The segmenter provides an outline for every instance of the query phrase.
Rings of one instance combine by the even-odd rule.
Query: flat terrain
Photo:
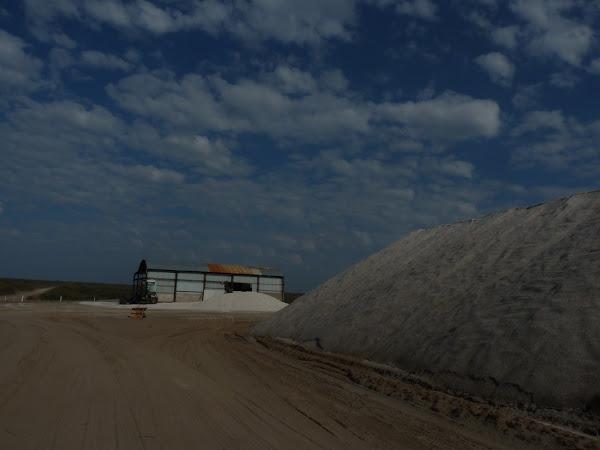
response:
[[[584,431],[557,425],[509,409],[495,408],[438,392],[387,371],[339,356],[323,354],[275,341],[246,338],[243,332],[265,316],[192,314],[181,312],[151,311],[145,320],[130,320],[127,311],[68,304],[26,304],[0,305],[0,449],[72,449],[353,448],[450,449],[567,447],[597,448],[597,438]]]

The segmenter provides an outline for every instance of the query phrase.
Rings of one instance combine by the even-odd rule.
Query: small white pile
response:
[[[287,304],[265,294],[254,292],[235,292],[215,296],[196,304],[202,307],[201,310],[223,312],[274,312],[283,309]]]
[[[80,302],[80,304],[102,307],[129,309],[136,306],[145,307],[152,310],[177,310],[207,312],[275,312],[280,310],[287,306],[287,304],[272,297],[261,293],[253,292],[233,292],[235,293],[220,294],[201,302],[182,302],[135,305],[128,304],[122,305],[112,302]]]

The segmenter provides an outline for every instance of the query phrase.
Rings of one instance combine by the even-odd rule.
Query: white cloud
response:
[[[540,102],[543,85],[542,83],[536,83],[532,84],[518,87],[516,94],[513,97],[512,102],[516,108],[523,110],[530,109],[538,107],[539,102]]]
[[[127,71],[131,70],[132,66],[130,63],[121,58],[110,54],[104,53],[97,51],[89,50],[87,51],[83,51],[81,55],[81,62],[85,65],[112,70],[118,70]]]
[[[532,52],[544,54],[556,55],[565,61],[573,65],[579,65],[591,46],[593,39],[593,32],[589,27],[582,25],[574,25],[557,28],[533,40],[530,45]]]
[[[314,88],[314,78],[308,74],[284,68],[266,75],[264,83],[245,78],[231,83],[218,76],[187,75],[177,81],[171,74],[157,73],[133,75],[108,88],[108,93],[122,107],[143,116],[158,118],[173,126],[197,129],[207,131],[220,131],[249,132],[268,135],[277,139],[293,138],[303,141],[316,141],[345,138],[369,130],[369,105],[356,103],[343,97],[319,90],[311,93],[305,91]],[[298,97],[299,89],[304,91],[304,95]]]
[[[416,17],[427,20],[436,20],[438,8],[435,2],[431,0],[366,0],[367,3],[374,5],[380,8],[384,8],[393,7],[394,11],[398,14],[406,15]]]
[[[347,40],[351,37],[349,27],[353,25],[356,19],[355,10],[356,1],[340,0],[323,1],[319,0],[307,0],[300,2],[293,0],[285,0],[277,2],[261,0],[252,2],[236,1],[232,15],[225,24],[226,29],[246,39],[275,39],[283,42],[305,44],[316,44],[325,39],[335,38]],[[231,17],[240,15],[242,20],[232,24]]]
[[[230,150],[224,142],[220,140],[211,140],[205,136],[191,135],[172,135],[167,136],[160,142],[153,143],[158,151],[162,151],[163,156],[190,164],[190,166],[199,172],[212,175],[227,175],[232,176],[249,174],[251,167],[243,160],[239,158],[235,158]]]
[[[447,92],[435,98],[418,102],[411,102],[396,104],[386,104],[381,106],[381,111],[386,118],[404,125],[409,135],[428,140],[441,141],[460,140],[481,137],[492,137],[497,135],[501,127],[500,109],[497,103],[491,100],[481,100],[451,92]]]
[[[307,94],[316,90],[316,83],[311,74],[289,66],[280,65],[270,74],[270,78],[281,91],[287,94]]]
[[[66,34],[62,32],[51,31],[42,27],[32,27],[31,31],[34,36],[39,40],[50,44],[69,49],[73,49],[77,47],[77,43]]]
[[[517,46],[520,30],[519,26],[514,25],[510,26],[495,28],[492,32],[491,37],[493,42],[504,47],[508,49],[513,49]]]
[[[396,7],[396,11],[400,14],[404,14],[413,16],[418,17],[424,19],[431,20],[436,19],[438,7],[433,1],[429,0],[404,0],[399,2]]]
[[[514,13],[527,23],[530,36],[528,48],[532,54],[542,56],[554,56],[572,65],[578,66],[591,47],[594,37],[594,31],[588,26],[569,18],[565,15],[575,6],[575,2],[560,0],[513,0],[511,7]]]
[[[511,134],[514,136],[519,136],[526,133],[535,132],[544,129],[550,129],[558,131],[565,130],[566,124],[562,111],[558,110],[553,111],[533,111],[529,112],[521,119],[519,124],[514,128]]]
[[[511,135],[519,139],[513,146],[512,162],[519,167],[534,168],[543,167],[550,170],[568,173],[570,177],[596,179],[600,174],[600,155],[597,149],[597,143],[600,136],[600,121],[590,122],[583,122],[572,117],[568,117],[560,110],[553,111],[533,111],[526,114],[519,125],[512,131]],[[528,138],[524,143],[523,136]]]
[[[37,58],[31,55],[26,52],[27,45],[23,40],[0,29],[0,92],[5,91],[12,92],[16,89],[29,91],[35,88],[41,84],[41,71],[43,67],[43,63]]]
[[[55,21],[62,17],[80,21],[91,27],[104,25],[130,31],[163,34],[199,28],[211,34],[230,33],[245,41],[272,40],[288,43],[316,45],[327,39],[350,40],[357,20],[357,7],[364,2],[382,8],[393,5],[395,13],[430,20],[437,19],[438,7],[433,0],[307,0],[300,1],[292,0],[231,0],[226,2],[215,0],[180,2],[176,1],[120,0],[89,0],[85,2],[74,0],[63,0],[51,2],[44,0],[25,0],[27,14],[39,38],[57,44],[50,32]]]
[[[181,173],[170,169],[160,168],[153,165],[145,165],[141,164],[127,165],[107,163],[104,167],[117,176],[134,181],[135,180],[140,180],[143,182],[161,183],[168,184],[175,184],[175,185],[184,183],[186,177]]]
[[[223,132],[263,134],[280,141],[312,142],[347,141],[361,136],[366,139],[371,130],[380,138],[391,137],[398,129],[403,134],[402,142],[414,138],[448,142],[476,137],[490,137],[496,135],[500,126],[499,108],[496,102],[448,93],[433,99],[415,102],[374,104],[346,91],[340,92],[329,91],[330,84],[305,72],[279,65],[273,72],[263,75],[261,81],[246,79],[227,81],[217,75],[208,76],[186,75],[178,80],[172,74],[158,72],[133,75],[108,88],[108,93],[122,108],[145,117],[159,119],[170,127],[207,132]]]
[[[66,17],[76,19],[88,24],[97,23],[123,29],[139,30],[156,34],[161,34],[190,29],[200,29],[213,34],[223,31],[227,31],[244,39],[274,39],[284,42],[315,44],[324,39],[333,38],[349,39],[349,28],[355,20],[355,1],[339,0],[332,0],[325,2],[318,0],[307,0],[300,2],[289,0],[276,2],[261,0],[234,0],[230,2],[221,2],[217,0],[207,0],[185,4],[169,3],[155,3],[145,0],[136,0],[129,2],[118,0],[90,0],[83,3],[72,0],[63,0],[51,3],[44,0],[26,0],[28,14],[38,27],[45,27],[59,17]]]
[[[220,139],[213,139],[190,132],[180,132],[162,133],[154,127],[144,123],[138,122],[128,128],[123,135],[123,141],[129,147],[142,151],[160,161],[174,163],[186,169],[197,173],[215,176],[241,176],[249,174],[252,170],[251,165],[243,158],[235,155],[224,141]]]
[[[320,79],[320,83],[323,87],[325,89],[331,90],[335,92],[340,92],[345,90],[349,87],[349,82],[341,70],[337,69],[329,70],[321,74]]]
[[[492,80],[496,83],[506,86],[510,85],[514,76],[515,68],[508,58],[502,54],[497,52],[487,53],[476,58],[476,62],[486,71]]]
[[[578,76],[570,72],[558,72],[551,75],[549,83],[553,86],[558,88],[567,89],[571,88],[578,84],[582,80]]]
[[[10,116],[10,123],[23,132],[34,124],[38,127],[35,131],[52,135],[60,133],[67,133],[66,140],[71,142],[81,134],[94,135],[105,137],[106,141],[122,132],[124,128],[123,122],[103,107],[95,105],[88,107],[74,101],[59,101],[46,103],[31,103],[27,106],[16,110]]]
[[[589,69],[590,73],[600,75],[600,58],[596,58],[591,61],[589,65]]]
[[[177,127],[194,128],[201,131],[206,130],[214,130],[219,131],[244,129],[250,127],[247,122],[230,116],[212,92],[210,82],[200,75],[189,74],[177,80],[171,72],[153,72],[136,74],[123,79],[116,84],[107,86],[107,92],[121,107],[142,117],[150,117],[162,120]]]
[[[463,161],[451,159],[442,159],[432,162],[434,169],[440,172],[451,176],[467,178],[468,179],[472,178],[473,173],[475,166],[467,161]]]

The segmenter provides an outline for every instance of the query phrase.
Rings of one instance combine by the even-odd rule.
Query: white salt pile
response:
[[[287,306],[287,304],[265,294],[254,292],[233,292],[235,293],[220,294],[201,302],[181,302],[135,305],[128,304],[120,305],[114,302],[80,302],[80,304],[101,307],[128,309],[137,306],[145,307],[151,310],[176,310],[206,312],[273,312],[278,311]]]
[[[274,312],[285,308],[287,304],[265,294],[254,292],[235,292],[215,296],[197,304],[202,305],[202,309],[209,311],[228,312]]]
[[[526,209],[513,209],[476,220],[415,232],[336,276],[254,329],[255,334],[290,338],[300,342],[316,340],[325,350],[347,352],[414,371],[431,371],[447,386],[486,396],[560,406],[583,408],[600,397],[600,192],[577,195]]]

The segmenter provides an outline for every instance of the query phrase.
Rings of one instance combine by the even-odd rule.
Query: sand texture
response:
[[[451,387],[520,401],[527,398],[539,404],[585,408],[595,396],[600,396],[600,192],[580,194],[525,209],[513,209],[474,220],[414,232],[331,279],[290,306],[254,328],[254,334],[289,338],[302,342],[313,340],[325,350],[350,353],[413,371],[431,371],[439,374]],[[491,377],[475,386],[475,378]]]
[[[144,320],[132,320],[123,309],[93,308],[64,302],[60,304],[0,304],[0,450],[58,450],[261,449],[298,449],[515,450],[541,448],[591,449],[598,439],[573,429],[559,430],[560,422],[549,426],[520,411],[503,410],[443,395],[397,378],[387,379],[384,373],[345,359],[307,352],[272,341],[247,339],[242,336],[259,317],[152,310]],[[367,383],[386,388],[387,396],[365,387]]]

